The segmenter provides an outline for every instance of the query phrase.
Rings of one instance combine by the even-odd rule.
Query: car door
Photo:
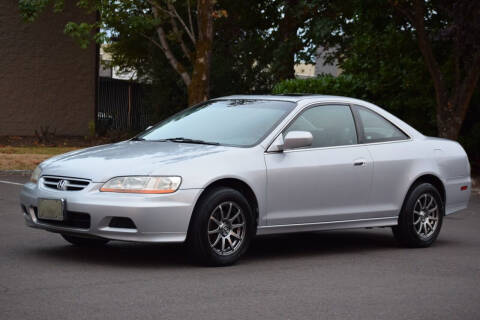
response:
[[[301,112],[289,125],[283,132],[284,135],[290,131],[308,131],[312,133],[313,139],[312,145],[308,147],[277,152],[266,152],[265,157],[267,172],[267,224],[271,226],[276,225],[303,224],[370,218],[367,206],[370,194],[373,172],[373,164],[369,153],[365,146],[358,144],[357,132],[351,109],[348,105],[329,104],[309,107]]]
[[[409,136],[399,128],[379,114],[365,107],[359,106],[352,106],[359,130],[359,141],[367,147],[371,155],[375,165],[372,183],[372,189],[369,206],[371,213],[380,218],[392,217],[398,215],[404,200],[406,189],[411,184],[410,177],[410,172],[419,155],[418,151]]]

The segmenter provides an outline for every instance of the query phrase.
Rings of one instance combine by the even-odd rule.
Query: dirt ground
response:
[[[0,150],[5,147],[32,147],[36,146],[41,147],[73,147],[80,148],[85,147],[112,142],[116,139],[106,137],[94,138],[85,137],[77,136],[57,136],[49,137],[47,141],[41,141],[35,136],[0,136]]]
[[[51,138],[47,141],[40,143],[38,137],[4,136],[0,136],[0,171],[19,170],[32,170],[41,162],[55,155],[65,153],[76,149],[89,147],[91,146],[113,142],[111,139],[104,138],[86,139],[83,137],[66,137],[56,136]]]

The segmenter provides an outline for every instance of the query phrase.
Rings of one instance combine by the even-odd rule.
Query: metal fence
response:
[[[97,132],[105,131],[111,129],[124,131],[125,130],[142,130],[146,128],[148,124],[148,115],[145,96],[146,92],[146,88],[141,84],[130,81],[101,77],[100,76],[99,81],[98,108],[96,118]]]

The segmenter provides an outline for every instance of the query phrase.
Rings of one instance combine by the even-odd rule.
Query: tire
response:
[[[108,239],[92,238],[86,238],[74,236],[63,234],[61,234],[64,239],[68,242],[76,246],[89,247],[95,247],[104,245],[110,241]]]
[[[444,212],[444,205],[439,192],[431,183],[421,183],[414,186],[408,194],[399,217],[397,226],[392,227],[393,234],[399,243],[408,247],[419,248],[428,247],[433,244],[440,232],[443,220]]]
[[[255,222],[250,204],[242,193],[231,188],[221,187],[209,191],[206,195],[201,197],[194,211],[191,222],[187,242],[189,249],[196,261],[204,265],[213,266],[226,266],[231,265],[237,261],[246,252],[255,233]]]

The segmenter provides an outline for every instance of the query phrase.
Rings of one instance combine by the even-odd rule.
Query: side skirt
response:
[[[257,229],[257,235],[261,235],[282,233],[305,232],[309,231],[330,230],[342,229],[359,228],[394,226],[398,224],[398,216],[393,217],[364,219],[353,220],[335,221],[314,223],[282,225],[264,226],[259,226]]]

